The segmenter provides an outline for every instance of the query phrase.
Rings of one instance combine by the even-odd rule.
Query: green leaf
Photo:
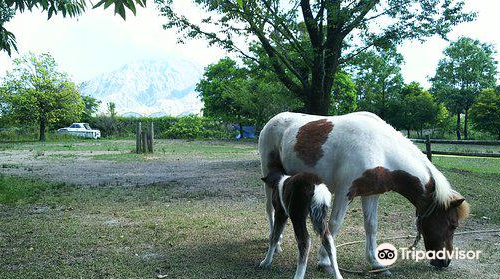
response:
[[[93,6],[93,10],[94,9],[101,6],[102,5],[106,2],[106,0],[102,0],[100,1],[96,4]]]

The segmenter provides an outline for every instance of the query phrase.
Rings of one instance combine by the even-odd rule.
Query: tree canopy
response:
[[[495,50],[491,45],[469,38],[463,37],[451,43],[444,51],[444,56],[439,62],[435,76],[431,79],[432,85],[432,91],[446,106],[449,110],[457,115],[457,128],[456,126],[457,139],[461,139],[460,126],[460,114],[465,112],[464,127],[464,136],[467,140],[468,113],[470,108],[474,104],[479,93],[485,89],[494,87],[496,83],[497,67],[497,63],[494,59]]]
[[[491,88],[485,90],[480,93],[475,104],[471,107],[471,117],[473,125],[476,129],[496,135],[500,140],[500,87],[496,87],[495,89]]]
[[[185,14],[174,9],[172,0],[155,0],[166,19],[165,28],[174,28],[182,34],[181,41],[187,38],[201,38],[207,40],[210,45],[217,45],[228,51],[234,52],[260,63],[259,59],[247,51],[248,41],[257,41],[267,56],[274,73],[284,86],[293,93],[303,98],[306,112],[326,115],[331,107],[331,94],[335,76],[340,67],[361,52],[371,47],[386,48],[396,45],[407,39],[422,39],[434,35],[444,36],[458,23],[473,20],[476,14],[463,12],[464,0],[428,0],[424,1],[410,0],[360,0],[346,1],[310,0],[292,1],[268,0],[264,1],[250,0],[198,0],[192,1],[207,14],[201,19],[191,19]],[[300,61],[294,60],[293,55],[298,56]]]
[[[409,137],[410,130],[415,130],[420,132],[420,136],[422,137],[423,129],[430,127],[438,122],[438,118],[442,112],[442,107],[434,98],[431,94],[423,89],[420,84],[416,82],[412,82],[412,83],[405,85],[398,94],[396,101],[392,103],[390,109],[391,113],[387,120],[398,128],[407,130]]]
[[[215,117],[232,123],[257,125],[259,128],[263,126],[267,120],[275,114],[287,110],[293,110],[301,106],[300,101],[275,80],[274,76],[262,71],[254,72],[250,69],[238,66],[237,62],[227,57],[214,64],[209,65],[205,70],[202,80],[197,85],[195,90],[199,93],[204,104],[203,112],[204,116],[211,117]]]
[[[14,60],[14,66],[13,70],[8,72],[3,81],[0,91],[4,117],[9,118],[12,122],[30,125],[37,123],[40,129],[39,139],[44,142],[46,126],[62,119],[67,121],[76,120],[80,118],[84,105],[81,97],[74,83],[70,81],[66,74],[58,71],[56,61],[48,54],[44,54],[37,56],[31,53],[20,58]]]
[[[373,112],[385,120],[389,115],[389,110],[391,105],[395,102],[398,95],[404,85],[404,80],[402,75],[400,66],[403,62],[403,57],[394,50],[380,51],[381,52],[370,51],[359,54],[356,58],[352,60],[349,67],[349,71],[352,75],[355,83],[358,94],[358,109]]]

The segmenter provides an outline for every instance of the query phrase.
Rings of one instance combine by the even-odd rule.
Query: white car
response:
[[[101,137],[101,134],[99,130],[93,129],[90,127],[88,123],[74,123],[70,126],[65,128],[61,128],[56,131],[59,133],[64,134],[68,134],[86,138],[92,138],[97,139]]]

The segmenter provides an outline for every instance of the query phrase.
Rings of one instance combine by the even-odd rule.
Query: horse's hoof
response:
[[[335,271],[331,265],[322,265],[318,264],[317,267],[318,270],[323,271],[331,275],[334,275],[335,273]]]
[[[271,262],[267,262],[266,260],[263,260],[259,265],[260,268],[265,269],[269,269],[271,265]]]
[[[279,254],[281,254],[283,251],[281,247],[282,246],[278,246],[275,248],[275,252]]]
[[[376,268],[371,270],[385,269],[384,270],[378,271],[376,271],[373,273],[379,276],[387,276],[387,277],[392,275],[393,274],[389,271],[391,270],[386,269],[384,268],[386,267],[382,267],[380,268]]]

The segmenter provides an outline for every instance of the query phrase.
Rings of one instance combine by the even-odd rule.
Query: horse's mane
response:
[[[395,129],[389,124],[384,121],[377,116],[370,114],[373,117],[385,123],[390,128],[389,130],[393,132],[395,137],[399,139],[404,145],[408,147],[412,155],[418,157],[421,161],[427,168],[429,170],[430,178],[434,179],[435,187],[435,191],[433,197],[437,203],[445,208],[448,208],[451,202],[462,197],[459,193],[453,190],[449,182],[443,174],[433,165],[416,145],[409,139],[401,133]],[[464,202],[464,207],[466,204]]]

